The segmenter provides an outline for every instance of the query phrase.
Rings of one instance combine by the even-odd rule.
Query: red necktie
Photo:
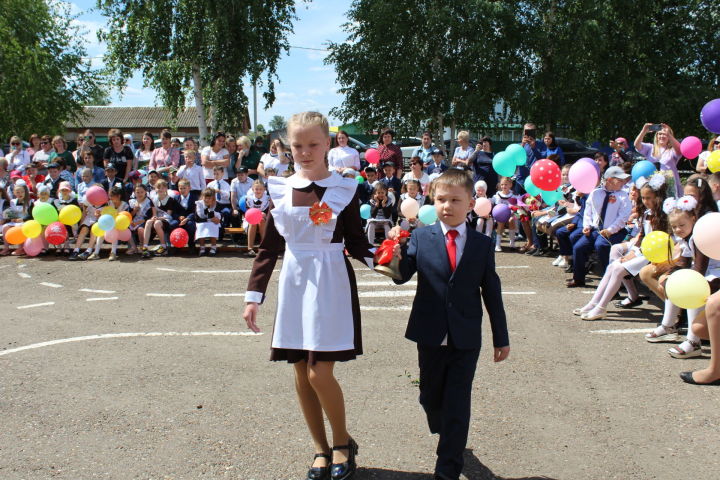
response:
[[[458,230],[449,230],[446,234],[446,243],[448,255],[450,263],[451,270],[453,273],[456,268],[456,244],[455,239],[458,234]]]

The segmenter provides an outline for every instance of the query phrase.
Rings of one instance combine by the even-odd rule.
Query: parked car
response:
[[[594,158],[593,157],[599,150],[588,146],[582,142],[577,140],[559,137],[555,138],[557,143],[562,149],[565,156],[566,163],[572,163],[584,157]]]

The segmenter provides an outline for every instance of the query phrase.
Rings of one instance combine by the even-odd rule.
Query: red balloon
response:
[[[176,228],[171,232],[170,237],[170,242],[174,247],[179,248],[185,247],[188,243],[189,239],[188,233],[184,229],[180,228]]]
[[[45,237],[48,242],[53,245],[60,245],[64,243],[67,239],[67,231],[65,225],[58,221],[50,224],[46,228],[45,233]]]
[[[530,174],[533,184],[540,189],[546,191],[553,191],[560,187],[562,182],[561,171],[558,165],[552,161],[547,159],[543,159],[535,162],[531,167]]]
[[[376,149],[368,149],[365,153],[365,158],[368,163],[373,164],[377,164],[379,163],[380,155],[379,151]]]
[[[108,195],[106,191],[102,187],[98,186],[92,186],[87,190],[86,194],[86,198],[88,202],[94,206],[98,207],[107,203],[108,201]]]

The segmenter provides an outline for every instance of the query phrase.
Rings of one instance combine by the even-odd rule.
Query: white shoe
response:
[[[605,317],[606,313],[605,309],[600,307],[594,307],[593,309],[581,315],[581,319],[587,321],[592,321],[601,319]]]
[[[495,252],[502,252],[502,249],[500,245],[496,245],[495,248]]]
[[[562,261],[564,257],[562,256],[558,256],[552,263],[553,266],[559,266],[560,262]]]
[[[699,345],[689,340],[686,340],[680,344],[676,346],[671,347],[668,352],[672,357],[680,359],[691,358],[700,356],[704,355],[703,354],[700,343]]]
[[[582,307],[574,309],[573,311],[573,315],[580,316],[581,316],[586,313],[593,309],[596,305],[589,304]]]
[[[661,324],[652,332],[645,335],[645,340],[652,343],[665,342],[669,342],[676,341],[680,338],[676,327],[666,327]]]
[[[558,267],[563,268],[567,268],[568,264],[567,260],[563,257],[559,263],[557,265]]]

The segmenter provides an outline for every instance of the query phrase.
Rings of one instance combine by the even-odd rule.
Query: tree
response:
[[[261,124],[257,124],[255,129],[255,133],[257,136],[266,135],[267,133],[265,127]]]
[[[176,116],[192,92],[197,109],[201,138],[207,138],[206,118],[211,118],[213,129],[219,126],[230,127],[241,125],[248,100],[244,92],[245,78],[265,86],[266,109],[275,101],[274,84],[278,59],[283,52],[288,50],[287,35],[292,32],[292,23],[295,18],[294,0],[157,0],[150,2],[129,2],[118,0],[98,0],[98,5],[104,15],[109,16],[109,27],[99,35],[109,45],[105,61],[119,86],[124,86],[137,68],[141,70],[146,84],[158,90],[162,104]],[[260,79],[265,71],[265,81]]]
[[[273,116],[269,123],[269,128],[270,126],[271,131],[277,130],[281,130],[286,128],[286,123],[285,118],[279,115],[274,115],[276,116]]]
[[[103,75],[92,69],[82,42],[82,32],[73,22],[67,4],[34,0],[0,0],[0,93],[0,137],[4,139],[12,135],[20,135],[26,138],[32,133],[53,134],[63,133],[65,121],[79,119],[86,98],[95,96],[103,87]]]

